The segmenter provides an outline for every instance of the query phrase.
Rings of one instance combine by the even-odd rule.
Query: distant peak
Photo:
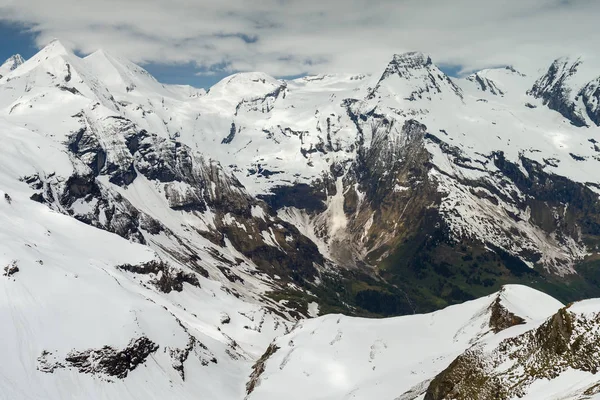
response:
[[[2,64],[2,68],[11,71],[15,69],[24,63],[25,61],[20,54],[15,54],[9,58]]]
[[[38,53],[35,57],[40,56],[47,58],[54,56],[63,55],[68,55],[72,53],[57,39],[54,39],[43,48]]]
[[[104,49],[100,48],[86,56],[85,58],[91,59],[98,58],[113,58],[111,54],[105,51]]]
[[[554,60],[550,68],[556,70],[564,70],[568,69],[572,71],[572,72],[576,72],[578,67],[583,64],[583,60],[579,57],[575,58],[568,56],[564,56]]]
[[[430,56],[421,52],[414,51],[400,54],[395,54],[387,66],[382,76],[382,80],[392,75],[396,75],[407,78],[412,76],[419,71],[432,70],[437,68],[432,61]]]
[[[386,86],[387,95],[395,97],[402,96],[405,100],[414,101],[420,99],[425,99],[430,100],[447,92],[462,99],[462,93],[460,88],[456,86],[452,80],[434,64],[430,56],[421,52],[414,51],[400,54],[395,54],[389,63],[375,87],[368,95],[368,99],[372,99],[382,94],[381,90]]]
[[[521,76],[526,76],[526,75],[518,70],[513,66],[512,65],[508,65],[504,67],[504,69],[514,74]]]
[[[223,90],[230,90],[228,88],[239,86],[244,86],[248,88],[254,88],[260,90],[259,87],[276,88],[285,84],[285,83],[263,72],[239,72],[225,78],[212,86],[209,92],[215,92]]]
[[[390,64],[401,65],[407,67],[425,67],[429,66],[433,64],[431,57],[421,52],[414,51],[400,54],[395,54]]]

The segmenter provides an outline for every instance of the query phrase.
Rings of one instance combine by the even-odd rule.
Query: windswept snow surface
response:
[[[524,286],[508,285],[500,293],[451,307],[429,314],[383,319],[371,319],[355,318],[339,315],[330,315],[302,322],[288,335],[277,339],[274,343],[280,348],[269,359],[257,389],[251,394],[250,399],[279,399],[283,397],[290,399],[414,399],[424,393],[430,381],[459,355],[476,342],[492,336],[489,324],[491,313],[490,307],[500,295],[501,304],[508,310],[525,319],[531,328],[556,312],[563,305],[549,296]],[[513,329],[520,332],[525,327],[517,326],[506,330],[505,336]]]

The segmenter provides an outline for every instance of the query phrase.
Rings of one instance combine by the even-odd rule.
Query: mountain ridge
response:
[[[434,383],[456,374],[450,365],[479,341],[489,343],[511,332],[518,336],[559,311],[558,301],[516,284],[525,284],[548,292],[565,303],[599,295],[600,189],[598,135],[596,82],[560,61],[539,79],[504,68],[481,71],[464,79],[449,78],[422,52],[395,55],[380,76],[344,74],[279,80],[262,73],[240,73],[224,79],[206,92],[159,83],[141,67],[102,51],[80,58],[56,41],[0,79],[0,126],[6,145],[0,149],[0,195],[2,287],[2,317],[8,340],[4,351],[19,369],[0,372],[2,391],[17,398],[36,396],[64,397],[64,390],[74,390],[79,398],[177,396],[185,400],[201,393],[214,398],[268,398],[267,388],[295,362],[294,334],[311,342],[311,326],[325,325],[323,355],[354,333],[394,324],[394,320],[363,320],[334,314],[373,317],[408,315],[403,321],[423,321],[424,339],[430,311],[463,310],[448,344],[457,334],[461,343],[451,354],[431,348],[435,368],[419,372],[396,397],[447,396]],[[364,347],[365,374],[377,371],[376,358],[390,353],[391,340],[357,340],[349,344]],[[335,360],[328,364],[335,393],[353,393],[346,370]],[[301,364],[299,372],[310,388],[318,377]],[[358,393],[377,392],[375,380],[355,389]],[[527,303],[538,300],[555,308],[552,314]],[[32,387],[9,384],[33,375]],[[562,90],[574,81],[578,100]],[[572,123],[573,115],[585,118],[586,126]],[[56,324],[47,310],[61,310]],[[515,353],[527,339],[514,339]],[[136,360],[123,369],[119,358]],[[46,338],[40,334],[49,323],[52,331]],[[353,327],[338,330],[338,320]]]

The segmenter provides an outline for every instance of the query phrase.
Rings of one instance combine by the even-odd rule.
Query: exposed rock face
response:
[[[598,126],[600,126],[600,77],[590,82],[580,91],[580,95],[585,106],[587,114],[592,121]]]
[[[450,93],[462,99],[462,91],[449,77],[438,69],[432,61],[430,57],[420,52],[411,52],[402,54],[396,54],[388,65],[377,84],[369,95],[369,99],[373,99],[380,95],[385,95],[393,87],[399,86],[404,89],[395,92],[403,96],[405,100],[414,101],[421,99],[426,99],[430,100],[435,97],[446,92]]]
[[[546,74],[538,79],[535,84],[527,93],[535,97],[543,99],[544,104],[550,108],[560,113],[566,118],[570,120],[575,126],[586,126],[586,122],[584,118],[576,107],[572,100],[575,94],[573,88],[569,87],[568,80],[577,73],[578,68],[581,64],[580,60],[573,62],[565,58],[555,60]]]
[[[548,107],[559,112],[573,124],[580,127],[589,125],[587,118],[600,127],[599,108],[600,92],[599,88],[600,77],[581,85],[578,73],[583,63],[581,59],[572,61],[567,58],[560,58],[553,63],[546,74],[538,79],[528,93],[537,98],[541,98]]]
[[[183,283],[187,283],[196,287],[200,287],[200,284],[195,274],[170,267],[167,263],[160,261],[152,261],[139,265],[132,265],[126,264],[117,266],[116,268],[137,274],[147,275],[151,274],[155,277],[150,280],[150,283],[156,286],[162,293],[169,293],[174,290],[180,293],[183,289]],[[205,270],[205,278],[207,274]]]
[[[67,355],[63,361],[56,361],[52,353],[45,350],[38,359],[38,369],[43,372],[48,373],[53,373],[56,369],[69,368],[75,368],[79,373],[83,373],[95,375],[103,375],[123,379],[132,371],[136,369],[139,365],[144,363],[148,356],[157,351],[159,346],[144,336],[131,340],[128,346],[121,350],[116,349],[110,346],[105,346],[99,349],[92,349],[81,351],[73,351]]]
[[[42,178],[38,176],[33,176],[22,178],[33,188],[40,191],[31,196],[33,200],[47,204],[55,210],[71,215],[81,221],[99,228],[104,229],[140,243],[146,242],[141,230],[146,230],[155,235],[164,229],[161,224],[150,217],[141,213],[117,192],[98,184],[94,175],[89,171],[86,175],[74,175],[68,178],[66,182],[60,180],[55,176],[47,176]]]
[[[598,344],[598,317],[570,312],[568,307],[562,309],[537,328],[512,338],[506,339],[490,352],[480,345],[468,350],[460,356],[445,370],[432,381],[425,396],[425,400],[462,399],[478,398],[484,400],[506,399],[525,396],[528,388],[534,381],[542,379],[552,380],[568,369],[590,372],[596,374],[600,365],[598,358],[600,351]],[[589,389],[595,389],[593,384]]]
[[[6,75],[17,68],[25,62],[21,55],[17,54],[16,54],[7,59],[0,67],[0,79],[4,76]]]
[[[502,96],[504,93],[497,85],[494,81],[484,76],[480,73],[471,74],[467,79],[477,84],[479,90],[484,92],[488,92],[494,95],[498,95]]]
[[[65,359],[66,364],[77,369],[80,373],[101,374],[112,376],[122,379],[141,364],[145,362],[146,358],[157,350],[159,346],[146,337],[141,337],[131,341],[127,347],[122,350],[117,350],[110,346],[106,346],[100,349],[92,349],[79,352],[75,351],[69,354]]]
[[[252,372],[246,385],[246,391],[247,395],[251,394],[254,390],[260,383],[260,378],[264,371],[266,366],[266,363],[270,357],[280,348],[276,345],[272,343],[258,361],[254,364]]]
[[[493,332],[496,333],[516,325],[522,324],[526,321],[524,319],[516,315],[508,310],[502,305],[500,295],[496,300],[491,306],[491,313],[489,325]]]
[[[356,162],[350,167],[352,172],[345,179],[344,204],[349,222],[346,229],[355,236],[349,241],[365,247],[359,251],[366,256],[370,263],[375,263],[399,242],[407,231],[406,227],[416,222],[422,214],[417,210],[435,190],[435,185],[428,180],[428,170],[429,153],[425,150],[424,141],[427,127],[413,120],[406,121],[402,126],[396,126],[397,122],[373,115],[363,124],[372,128],[372,142],[368,148],[360,147]],[[353,204],[358,197],[358,193],[365,193],[360,204]]]
[[[3,276],[10,277],[14,275],[19,272],[18,261],[14,259],[11,263],[4,267],[4,272]]]

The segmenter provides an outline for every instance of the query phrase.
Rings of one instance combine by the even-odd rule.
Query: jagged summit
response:
[[[401,54],[395,54],[387,66],[377,84],[373,90],[369,95],[369,100],[378,97],[392,97],[397,99],[400,95],[404,100],[413,101],[424,99],[429,100],[442,97],[447,93],[454,97],[462,98],[461,89],[444,73],[433,63],[431,57],[421,52],[410,52]]]
[[[423,67],[431,66],[433,64],[432,60],[430,56],[424,53],[416,51],[409,52],[396,54],[395,53],[389,65],[394,65],[398,67],[404,67],[408,68]]]
[[[32,57],[26,61],[16,70],[10,76],[19,76],[27,73],[45,62],[50,61],[58,57],[61,57],[75,59],[79,59],[58,40],[53,40]]]
[[[25,62],[25,61],[20,54],[16,54],[7,59],[0,67],[0,78],[1,78],[9,73],[13,71]]]
[[[555,60],[544,75],[539,78],[527,94],[542,100],[543,104],[560,113],[574,125],[579,127],[595,125],[600,126],[600,110],[598,106],[600,95],[598,88],[600,78],[597,71],[587,65],[582,58],[562,57]]]
[[[392,59],[388,64],[380,79],[380,81],[394,75],[407,78],[414,76],[416,71],[435,67],[430,56],[420,52],[406,52],[408,53],[394,54]]]

